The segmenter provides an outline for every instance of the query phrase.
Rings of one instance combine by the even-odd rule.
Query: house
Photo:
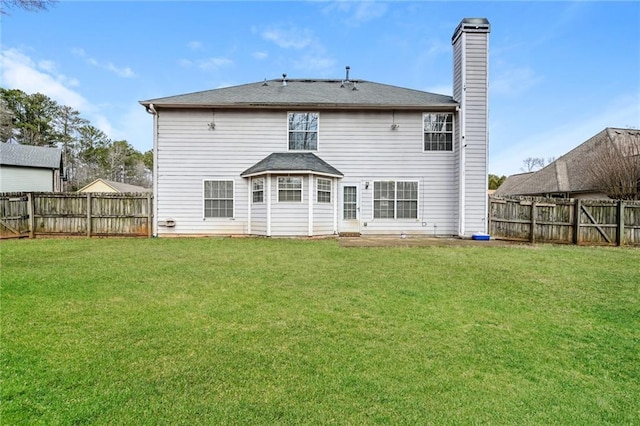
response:
[[[496,192],[495,196],[538,196],[556,198],[580,198],[605,199],[609,198],[603,189],[598,177],[594,172],[594,168],[599,166],[619,168],[615,162],[616,148],[623,154],[630,149],[640,150],[640,130],[616,128],[606,128],[539,171],[509,176]],[[637,170],[634,182],[638,185],[640,177]],[[640,168],[640,156],[634,166]],[[631,155],[639,156],[640,152],[631,151]],[[600,170],[606,173],[604,169]]]
[[[62,153],[60,149],[54,148],[6,143],[0,143],[0,192],[62,192],[62,180],[63,172]]]
[[[76,192],[85,193],[136,193],[151,192],[151,189],[129,184],[107,180],[106,179],[98,178],[80,189]]]
[[[199,92],[148,100],[139,102],[153,115],[154,153],[155,235],[211,235],[322,236],[339,234],[450,235],[468,237],[477,232],[486,232],[488,127],[488,37],[491,24],[484,18],[462,19],[453,34],[453,97],[351,78],[347,67],[344,79],[289,79],[284,73],[282,78]]]

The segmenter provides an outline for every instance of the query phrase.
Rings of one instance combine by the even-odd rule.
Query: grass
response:
[[[501,248],[340,248],[335,241],[251,239],[60,239],[1,242],[1,424],[592,424],[640,424],[640,250],[631,249],[548,246]]]

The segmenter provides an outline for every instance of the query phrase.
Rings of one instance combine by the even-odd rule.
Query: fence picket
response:
[[[494,238],[523,241],[583,244],[640,245],[640,201],[627,201],[580,199],[553,199],[517,197],[511,198],[489,197],[489,231]]]

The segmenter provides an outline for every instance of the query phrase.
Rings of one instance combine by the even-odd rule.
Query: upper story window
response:
[[[423,117],[424,143],[424,151],[453,151],[453,113],[425,113]]]
[[[234,211],[234,188],[233,181],[217,180],[204,180],[204,218],[232,218]]]
[[[316,112],[290,112],[288,115],[288,142],[289,150],[304,150],[313,151],[317,150],[318,138],[318,122],[319,114]]]
[[[317,203],[331,203],[332,181],[329,179],[321,178],[317,178]]]
[[[254,178],[252,181],[252,201],[255,203],[260,203],[264,202],[264,178]]]

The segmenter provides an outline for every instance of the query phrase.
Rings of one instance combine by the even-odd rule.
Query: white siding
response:
[[[54,191],[54,171],[49,169],[22,167],[6,166],[0,166],[0,192],[49,192]]]
[[[156,197],[159,221],[169,218],[176,220],[175,228],[158,227],[158,234],[241,234],[247,232],[249,181],[240,177],[242,172],[272,153],[287,151],[286,110],[215,110],[215,130],[209,130],[208,124],[214,120],[212,111],[196,110],[160,110],[158,116],[157,160],[158,164],[158,188]],[[368,222],[366,227],[361,227],[363,233],[381,233],[456,234],[457,188],[455,181],[455,152],[423,152],[422,113],[427,111],[395,112],[396,131],[390,128],[393,119],[391,111],[328,111],[320,110],[319,150],[315,154],[342,172],[345,180],[356,182],[380,180],[415,180],[419,182],[419,218],[415,220],[392,221],[372,220],[372,183],[367,190],[362,184],[359,188],[361,220]],[[271,235],[309,235],[308,176],[304,175],[303,200],[300,204],[271,202]],[[231,219],[204,219],[202,185],[204,179],[234,180],[235,187],[235,217]],[[333,230],[333,209],[313,203],[314,234],[331,234]],[[255,205],[252,214],[252,234],[266,233],[265,215]],[[277,178],[272,181],[272,198],[277,201]]]
[[[466,94],[465,98],[466,136],[465,142],[467,146],[466,155],[466,165],[465,234],[470,235],[476,232],[486,232],[487,175],[487,145],[488,83],[488,33],[466,33]]]
[[[476,232],[486,232],[488,131],[487,127],[488,107],[488,32],[464,32],[454,38],[454,87],[453,98],[461,104],[460,122],[456,124],[456,139],[455,148],[459,153],[455,166],[456,174],[455,179],[459,184],[458,188],[460,192],[458,213],[464,212],[459,231],[469,236]]]

